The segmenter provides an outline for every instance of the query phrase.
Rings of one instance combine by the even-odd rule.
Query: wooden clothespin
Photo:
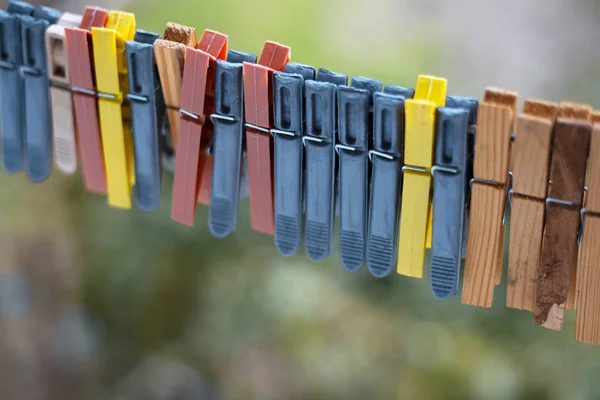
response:
[[[535,297],[544,225],[545,207],[545,200],[547,193],[553,127],[558,109],[557,104],[536,100],[525,100],[522,113],[515,120],[515,138],[512,151],[512,187],[510,195],[511,205],[511,227],[510,231],[507,296],[507,307],[533,311],[535,307]]]
[[[581,211],[582,234],[577,269],[577,288],[575,336],[575,340],[593,344],[600,345],[600,202],[600,112],[596,111],[592,115],[592,129],[588,162],[586,176],[586,192],[584,202],[584,207]]]
[[[471,183],[471,207],[466,258],[464,272],[462,303],[485,307],[491,307],[493,299],[494,288],[501,280],[505,232],[504,217],[508,189],[511,135],[518,99],[517,93],[494,89],[487,89],[478,108],[478,119],[475,148],[474,177]]]
[[[555,330],[561,330],[565,307],[574,309],[577,259],[577,240],[580,227],[580,210],[583,204],[586,166],[589,150],[591,131],[591,107],[567,103],[561,103],[554,129],[553,149],[550,173],[550,185],[546,202],[546,220],[543,238],[536,294],[536,303],[534,313],[534,323]],[[569,297],[572,304],[570,308],[567,302]]]
[[[196,32],[194,28],[189,27],[175,23],[169,22],[166,26],[162,40],[157,40],[154,44],[155,55],[159,73],[163,94],[167,108],[167,113],[171,135],[173,143],[173,148],[176,149],[180,123],[181,91],[183,77],[184,57],[186,47],[196,48],[197,43]]]

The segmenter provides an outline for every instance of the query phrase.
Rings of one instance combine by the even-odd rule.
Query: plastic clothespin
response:
[[[181,113],[179,135],[176,151],[176,163],[173,190],[172,219],[178,222],[193,227],[197,200],[202,174],[199,170],[201,166],[201,140],[207,129],[211,129],[211,123],[209,117],[213,112],[214,106],[214,76],[216,59],[225,59],[227,52],[227,36],[210,30],[205,30],[196,49],[186,48],[181,103]]]
[[[372,118],[373,94],[380,91],[383,86],[380,82],[361,77],[352,77],[351,86],[343,86],[338,89],[337,107],[338,111],[338,143],[335,147],[339,162],[340,246],[340,257],[344,268],[350,271],[357,271],[364,265],[366,256],[366,242],[367,226],[369,169],[368,154],[369,143],[372,139]]]
[[[314,68],[306,65],[291,63],[287,63],[283,73],[277,72],[273,73],[273,83],[274,127],[271,131],[274,143],[274,185],[275,239],[276,247],[282,255],[291,255],[297,252],[301,240],[303,204],[303,148],[302,139],[304,128],[304,81],[314,80],[315,74]]]
[[[76,136],[71,88],[70,69],[66,52],[65,35],[65,27],[78,28],[82,21],[82,16],[69,13],[64,13],[57,24],[50,26],[46,32],[47,69],[50,82],[50,98],[55,164],[62,173],[69,175],[73,174],[77,168]]]
[[[592,115],[592,130],[590,144],[590,149],[586,174],[586,186],[587,190],[584,201],[584,207],[580,212],[582,225],[580,247],[577,270],[577,294],[575,332],[575,340],[598,345],[600,344],[600,299],[598,285],[600,281],[600,268],[598,268],[600,235],[600,112],[595,111]]]
[[[95,65],[95,71],[98,93],[98,107],[100,119],[100,127],[105,163],[109,206],[126,209],[131,208],[131,187],[135,181],[132,139],[130,129],[130,120],[131,114],[128,101],[124,98],[128,90],[127,79],[128,70],[125,55],[125,41],[133,40],[135,35],[135,18],[133,14],[117,11],[111,11],[105,28],[92,27],[92,37]]]
[[[388,85],[382,93],[374,93],[373,98],[374,105],[373,130],[373,146],[369,153],[369,159],[371,163],[371,183],[370,187],[367,248],[367,261],[369,269],[374,276],[379,277],[387,276],[393,269],[396,264],[397,248],[398,241],[397,237],[399,220],[399,209],[402,181],[401,169],[404,140],[404,117],[405,95],[412,96],[412,90]]]
[[[309,80],[305,82],[304,94],[305,98],[305,126],[304,135],[302,139],[305,151],[304,201],[305,213],[305,250],[310,259],[316,261],[322,260],[331,254],[332,247],[333,227],[335,212],[335,182],[336,168],[335,147],[337,127],[337,104],[336,95],[337,87],[347,85],[348,80],[347,76],[319,68],[316,81]]]
[[[258,64],[248,63],[243,63],[246,137],[246,142],[250,191],[250,200],[252,224],[253,230],[274,236],[274,209],[272,144],[270,132],[272,128],[272,73],[276,71],[283,71],[285,66],[290,61],[290,48],[274,42],[267,41],[264,46]]]
[[[198,180],[197,197],[197,202],[206,205],[210,205],[212,182],[212,171],[213,165],[212,146],[214,134],[212,121],[209,119],[205,125],[202,133],[200,145]],[[206,119],[214,112],[214,81],[215,65],[210,64],[210,69],[211,83],[207,89],[207,101],[209,98],[211,102],[204,104],[207,109]],[[215,58],[225,60],[227,55],[227,48],[225,48],[220,55]],[[213,49],[216,45],[214,41],[210,45]],[[203,44],[199,43],[197,47],[200,48]]]
[[[430,169],[433,180],[433,219],[430,276],[430,284],[432,292],[438,299],[446,299],[458,292],[463,244],[463,234],[466,214],[465,205],[466,196],[469,180],[468,158],[469,130],[475,129],[477,108],[478,102],[474,99],[449,96],[446,101],[446,106],[437,109],[436,123],[435,165]]]
[[[222,238],[234,232],[236,227],[242,157],[242,147],[244,127],[243,102],[243,62],[256,63],[256,56],[236,51],[230,50],[227,57],[227,61],[217,59],[215,78],[215,112],[211,116],[214,134],[212,150],[213,158],[211,198],[209,212],[209,226],[212,234],[217,237]]]
[[[546,214],[536,292],[536,301],[534,313],[534,323],[553,330],[562,330],[565,308],[575,309],[577,262],[578,245],[577,241],[581,223],[580,211],[583,205],[586,174],[586,166],[588,158],[592,128],[591,119],[592,107],[569,103],[561,103],[559,109],[553,132],[552,159],[550,169],[550,182],[546,203]]]
[[[167,113],[169,124],[173,149],[177,149],[177,145],[180,123],[181,95],[185,51],[187,47],[195,48],[197,44],[196,30],[190,27],[170,22],[166,26],[162,39],[155,42],[154,46],[156,61],[158,68],[163,94],[167,108]]]
[[[512,187],[509,195],[511,210],[511,222],[507,278],[510,283],[507,287],[507,307],[533,311],[535,307],[535,298],[545,215],[545,199],[547,194],[553,125],[558,111],[558,104],[529,99],[524,102],[522,113],[515,118],[515,137],[512,147]]]
[[[431,76],[419,76],[413,99],[407,99],[405,105],[406,124],[405,129],[405,148],[403,172],[404,178],[402,198],[400,231],[397,273],[404,275],[418,278],[422,277],[426,243],[431,204],[430,202],[431,180],[430,169],[433,163],[433,155],[435,134],[435,112],[437,107],[443,107],[445,103],[447,82],[445,79]]]
[[[9,173],[17,173],[23,170],[25,165],[25,98],[24,79],[20,71],[23,64],[23,51],[21,43],[21,21],[24,16],[32,15],[35,8],[28,3],[17,1],[9,1],[7,11],[0,10],[0,28],[2,33],[0,37],[1,48],[0,55],[0,130],[2,137],[2,154],[4,168]]]
[[[129,68],[129,92],[127,96],[131,109],[131,127],[133,139],[135,168],[135,193],[138,206],[141,210],[148,211],[156,209],[160,203],[161,195],[161,150],[163,137],[160,130],[166,115],[166,109],[155,64],[153,45],[156,40],[160,39],[160,35],[144,31],[138,30],[133,41],[127,41],[125,45],[127,61]]]
[[[514,117],[517,107],[518,97],[516,93],[487,88],[482,102],[478,106],[477,128],[475,148],[474,177],[471,181],[469,233],[464,271],[462,298],[462,303],[485,307],[492,306],[495,285],[501,282],[505,231],[504,218],[508,191],[510,148]]]
[[[25,15],[21,17],[21,42],[23,49],[23,64],[21,68],[25,92],[25,148],[27,164],[27,171],[30,181],[40,183],[44,181],[52,174],[52,123],[51,118],[49,84],[46,55],[46,48],[45,33],[49,26],[57,22],[61,15],[60,11],[46,7],[36,7],[31,16]]]
[[[75,128],[77,135],[77,147],[80,156],[85,186],[88,191],[101,194],[106,194],[106,178],[96,95],[97,95],[93,70],[94,60],[91,31],[93,27],[100,28],[105,26],[108,19],[109,11],[95,7],[88,7],[84,11],[82,21],[79,28],[65,27],[65,38],[67,55],[70,72]]]

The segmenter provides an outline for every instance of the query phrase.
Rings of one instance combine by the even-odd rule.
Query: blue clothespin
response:
[[[222,238],[234,232],[236,228],[239,192],[240,188],[240,177],[244,131],[243,80],[243,62],[256,63],[256,56],[236,51],[230,50],[227,57],[227,61],[217,60],[215,83],[215,112],[211,117],[214,127],[214,133],[212,147],[213,163],[211,196],[209,212],[209,225],[211,232],[214,236]]]
[[[379,277],[387,276],[394,268],[396,264],[398,241],[399,208],[402,182],[402,158],[404,139],[404,102],[405,96],[412,96],[412,90],[387,85],[383,93],[374,93],[373,140],[373,148],[369,153],[369,159],[371,163],[371,176],[367,249],[367,261],[369,269],[374,276]]]
[[[315,72],[313,67],[288,62],[283,73],[277,71],[273,75],[273,86],[274,128],[270,130],[274,141],[274,187],[275,239],[276,247],[282,255],[291,255],[296,252],[300,244],[302,228],[303,168],[303,150],[302,137],[304,129],[303,109],[304,97],[304,81],[314,80]]]
[[[21,20],[21,33],[23,57],[23,63],[21,70],[24,82],[25,100],[25,134],[27,170],[30,181],[40,183],[46,180],[52,172],[52,126],[50,102],[50,84],[47,71],[47,58],[45,32],[50,25],[57,23],[62,15],[60,11],[46,7],[36,7],[31,16],[23,16]]]
[[[23,77],[20,72],[23,61],[23,52],[21,44],[21,22],[23,16],[32,15],[35,8],[27,3],[15,1],[11,1],[8,5],[7,11],[0,10],[0,29],[2,33],[0,37],[0,130],[2,137],[2,151],[4,168],[9,173],[17,173],[24,169],[25,161],[25,142],[24,138],[25,124],[25,98]]]
[[[463,238],[466,211],[465,204],[469,182],[469,137],[474,131],[478,102],[473,99],[454,96],[447,96],[446,107],[437,108],[436,127],[435,163],[431,170],[434,183],[433,188],[433,218],[430,275],[430,284],[432,292],[438,299],[445,299],[457,293],[459,286],[460,269],[462,260]]]
[[[350,271],[357,271],[364,265],[366,256],[366,249],[368,190],[369,183],[368,170],[369,166],[368,155],[369,144],[372,139],[372,116],[373,94],[380,91],[382,87],[381,82],[361,77],[353,77],[351,86],[340,87],[338,91],[338,142],[336,146],[339,162],[340,236],[340,255],[343,266]]]
[[[305,209],[305,245],[306,253],[311,260],[318,261],[330,255],[332,247],[333,225],[335,213],[335,175],[336,171],[335,146],[337,126],[336,109],[336,92],[338,86],[347,84],[347,76],[319,68],[316,81],[310,80],[305,82],[305,131],[302,139],[305,150],[304,205]]]
[[[130,103],[132,118],[132,132],[134,148],[135,174],[135,193],[138,206],[141,210],[148,211],[156,209],[160,203],[161,193],[161,167],[162,129],[166,113],[166,109],[154,57],[153,45],[156,40],[160,39],[160,35],[144,31],[138,29],[133,41],[126,41],[125,49],[128,65],[129,92],[127,96]]]

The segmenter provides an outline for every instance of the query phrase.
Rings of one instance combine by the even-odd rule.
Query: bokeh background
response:
[[[600,399],[600,348],[572,341],[574,313],[568,313],[563,333],[557,333],[533,326],[531,313],[505,309],[505,285],[499,286],[491,310],[461,305],[458,296],[448,301],[434,300],[427,281],[394,276],[378,281],[365,272],[344,273],[336,254],[321,263],[311,263],[303,253],[285,259],[277,253],[272,238],[250,230],[247,198],[241,201],[237,233],[221,241],[210,236],[207,226],[207,207],[199,206],[195,229],[180,226],[169,219],[172,177],[165,173],[163,206],[151,213],[110,209],[103,197],[84,192],[81,176],[63,177],[57,172],[41,186],[29,183],[24,175],[0,174],[0,399],[56,399],[167,400],[210,399]],[[419,72],[448,77],[450,94],[479,97],[487,85],[519,91],[522,96],[600,104],[600,3],[594,0],[569,1],[563,0],[438,0],[168,0],[96,1],[96,5],[135,12],[138,28],[161,32],[169,20],[228,33],[231,48],[258,53],[266,39],[291,45],[293,60],[353,75],[361,75],[404,86],[413,86]],[[45,1],[63,10],[82,12],[85,1]]]

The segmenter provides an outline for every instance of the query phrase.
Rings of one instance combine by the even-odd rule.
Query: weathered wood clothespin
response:
[[[563,321],[565,307],[570,308],[566,303],[569,296],[574,309],[577,256],[577,239],[580,226],[580,212],[583,202],[586,164],[589,150],[591,131],[591,107],[565,103],[561,103],[554,129],[554,133],[549,192],[546,201],[546,220],[543,238],[537,286],[534,319],[535,324],[554,330],[561,330]]]
[[[600,215],[600,112],[595,112],[592,116],[592,129],[586,177],[586,185],[587,191],[585,195],[584,206],[581,212],[582,233],[577,271],[577,288],[575,340],[600,345]]]
[[[525,100],[522,113],[515,120],[515,138],[512,151],[512,186],[510,195],[511,217],[508,270],[507,307],[533,311],[535,307],[535,297],[544,225],[545,203],[547,192],[553,127],[558,109],[557,104],[536,100]]]
[[[471,182],[471,208],[469,226],[469,237],[464,272],[462,303],[485,307],[491,307],[493,299],[494,288],[501,280],[505,230],[504,221],[509,180],[509,167],[511,135],[519,94],[495,89],[487,89],[478,108],[478,119],[475,148],[474,171],[474,178]]]

